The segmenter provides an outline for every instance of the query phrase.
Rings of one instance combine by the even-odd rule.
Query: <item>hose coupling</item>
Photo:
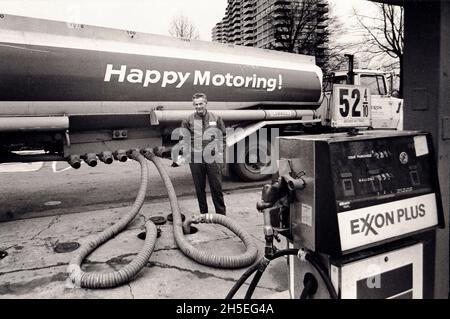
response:
[[[197,224],[202,222],[204,218],[203,217],[202,215],[194,214],[193,216],[192,214],[191,221],[192,223]]]
[[[215,214],[203,214],[199,216],[201,217],[200,218],[199,222],[202,223],[214,223],[214,222],[213,218],[217,215]]]
[[[256,207],[259,212],[263,212],[264,209],[266,209],[270,208],[274,206],[274,203],[270,202],[260,201],[258,201],[256,205]]]
[[[97,164],[97,157],[95,153],[88,153],[83,156],[84,161],[91,167],[95,167]]]
[[[265,256],[261,259],[258,270],[261,272],[264,272],[268,265],[269,265],[270,261],[270,259],[269,259]]]
[[[100,161],[101,161],[106,164],[112,164],[113,160],[113,157],[112,152],[108,151],[103,151],[105,152],[100,153],[99,157]]]
[[[152,149],[150,148],[145,148],[140,150],[141,154],[149,158],[150,159],[154,157],[155,156]]]
[[[306,261],[306,257],[308,252],[303,248],[300,248],[298,251],[297,256],[300,260],[304,262]]]
[[[70,155],[68,162],[71,167],[75,169],[79,169],[81,166],[81,160],[79,155]]]
[[[135,148],[136,149],[131,149],[126,152],[127,156],[129,159],[133,159],[136,160],[140,153],[139,149]]]
[[[306,184],[303,178],[300,177],[300,178],[295,179],[288,175],[281,176],[286,182],[289,190],[292,191],[298,190],[302,190],[305,188]]]
[[[270,225],[265,225],[263,228],[264,235],[267,236],[273,236],[274,234],[273,227]]]
[[[69,278],[74,287],[79,288],[81,287],[81,282],[82,272],[80,266],[76,264],[69,264],[67,268],[67,273],[69,274]]]
[[[118,150],[113,153],[114,159],[115,159],[121,162],[126,162],[128,158],[125,150]]]

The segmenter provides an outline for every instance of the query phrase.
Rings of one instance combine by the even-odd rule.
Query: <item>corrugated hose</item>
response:
[[[146,229],[146,239],[143,247],[136,257],[128,264],[118,271],[102,272],[86,272],[81,269],[81,265],[84,259],[98,247],[119,233],[136,217],[144,202],[148,184],[148,169],[146,159],[138,151],[134,150],[129,153],[130,158],[139,162],[141,170],[141,182],[137,197],[131,209],[125,217],[112,226],[106,229],[96,236],[81,248],[80,252],[72,259],[67,269],[71,281],[76,287],[89,288],[110,288],[118,286],[128,282],[134,278],[137,274],[147,263],[154,249],[157,236],[157,229],[155,225],[152,221],[147,221],[145,225]]]

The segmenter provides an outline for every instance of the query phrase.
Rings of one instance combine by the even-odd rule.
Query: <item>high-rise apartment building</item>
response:
[[[297,2],[301,7],[303,3],[307,3],[308,7],[306,11],[309,16],[306,22],[307,25],[302,27],[301,34],[297,37],[297,42],[306,41],[315,47],[313,51],[307,53],[316,55],[317,64],[321,65],[323,61],[327,47],[328,38],[324,35],[326,32],[328,16],[328,0],[229,0],[224,17],[212,30],[212,37],[213,41],[225,43],[231,43],[239,45],[251,46],[289,51],[287,42],[291,41],[290,36],[281,34],[284,32],[287,33],[288,27],[284,27],[288,22],[289,15],[297,15],[293,20],[305,19],[299,15],[305,15],[305,10],[292,10],[293,2]],[[293,46],[303,46],[298,43]]]

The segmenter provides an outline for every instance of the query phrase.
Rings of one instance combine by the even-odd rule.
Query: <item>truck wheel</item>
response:
[[[261,173],[266,167],[270,167],[271,163],[270,159],[271,151],[271,145],[269,141],[267,144],[267,151],[262,149],[262,153],[264,158],[260,158],[260,152],[257,152],[257,146],[249,147],[248,143],[246,143],[245,148],[245,161],[242,163],[237,162],[232,164],[231,167],[232,171],[243,181],[249,182],[253,182],[265,180],[270,178],[273,174],[265,174]]]

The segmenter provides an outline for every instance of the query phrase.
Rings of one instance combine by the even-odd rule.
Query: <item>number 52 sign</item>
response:
[[[367,127],[371,126],[371,104],[370,93],[368,87],[352,85],[334,85],[333,90],[333,100],[332,119],[331,123],[332,127]]]

